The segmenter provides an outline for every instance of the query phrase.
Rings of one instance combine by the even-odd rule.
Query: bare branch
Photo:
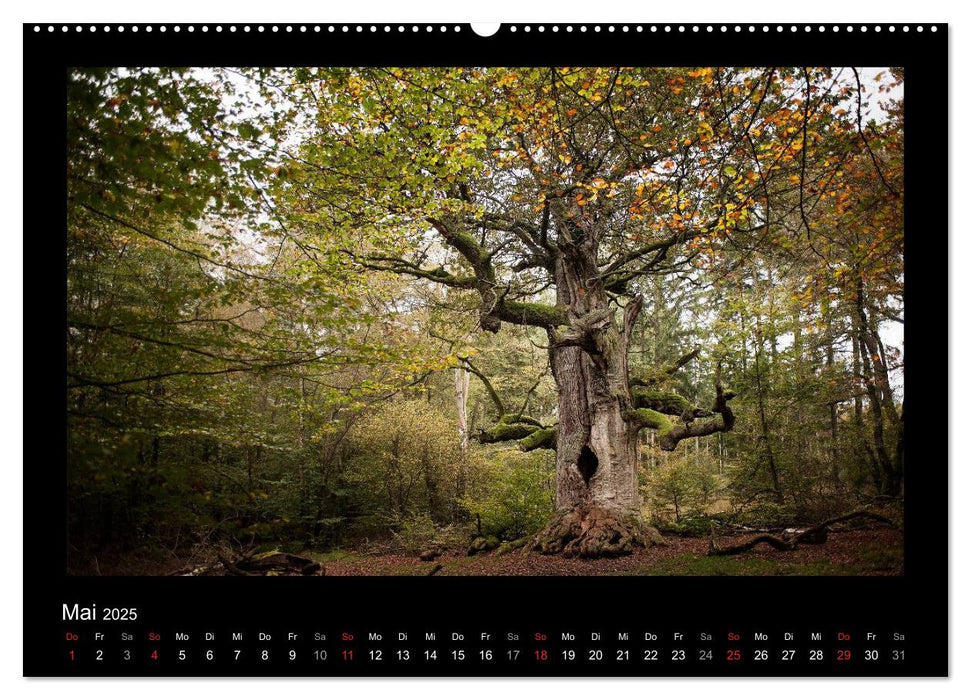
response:
[[[664,370],[666,374],[673,374],[693,360],[698,357],[701,351],[701,346],[697,346],[691,351],[680,358],[672,364],[667,366]]]
[[[496,408],[500,419],[506,412],[504,404],[497,392],[486,375],[473,365],[469,359],[464,357],[459,359],[466,370],[478,377],[482,382],[485,388]]]

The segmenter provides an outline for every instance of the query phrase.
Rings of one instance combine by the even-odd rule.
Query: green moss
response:
[[[478,264],[483,264],[488,262],[489,257],[488,253],[471,234],[460,230],[451,230],[448,237],[449,243],[467,257],[474,258]]]
[[[475,538],[468,548],[468,555],[473,556],[480,553],[490,551],[499,547],[500,543],[499,539],[496,536],[490,535],[488,536]]]
[[[518,444],[520,450],[525,452],[541,448],[556,449],[556,438],[557,432],[555,428],[538,429],[530,435],[520,440]]]
[[[825,556],[825,549],[819,548],[820,558],[808,561],[788,561],[775,558],[763,558],[755,554],[727,557],[717,557],[687,554],[666,558],[661,558],[647,566],[641,567],[631,574],[637,575],[656,576],[827,576],[887,575],[903,571],[903,550],[901,546],[875,543],[861,548],[854,559],[849,561],[831,560]]]
[[[688,400],[676,393],[659,391],[640,387],[633,387],[632,392],[635,407],[642,409],[650,409],[670,415],[680,416],[692,412],[696,409]]]
[[[546,304],[515,301],[503,301],[504,318],[511,322],[525,322],[531,325],[543,326],[550,328],[563,325],[567,325],[568,321],[566,309],[561,306],[553,306]]]
[[[525,438],[540,429],[535,425],[520,423],[515,423],[511,424],[499,423],[488,430],[481,433],[479,438],[481,443],[491,443],[518,440]]]
[[[300,556],[324,563],[333,562],[344,562],[351,563],[365,560],[364,556],[340,550],[334,550],[327,552],[317,552],[310,550],[299,552]]]
[[[500,417],[498,422],[501,424],[509,424],[522,423],[538,427],[542,427],[542,424],[537,420],[531,417],[522,414],[508,413]]]
[[[503,542],[497,549],[497,554],[501,556],[517,550],[521,549],[531,542],[531,537],[527,536],[508,542]]]
[[[655,410],[647,408],[640,408],[628,412],[626,416],[628,420],[637,422],[644,426],[656,429],[663,435],[667,433],[673,429],[673,423],[669,417]]]
[[[433,565],[425,562],[420,562],[413,564],[402,564],[394,567],[385,573],[386,575],[395,576],[427,576],[430,570]]]
[[[672,380],[671,376],[660,367],[652,367],[644,370],[640,376],[632,378],[629,383],[633,386],[637,386],[656,387],[670,383]]]
[[[636,575],[656,576],[788,576],[798,575],[811,576],[858,575],[866,573],[866,569],[857,563],[836,563],[823,559],[807,562],[789,562],[767,559],[684,555],[667,559],[662,559],[648,567],[642,567],[636,571]]]
[[[468,559],[453,559],[440,562],[442,566],[442,571],[441,575],[459,576],[472,574],[472,568],[477,563]]]

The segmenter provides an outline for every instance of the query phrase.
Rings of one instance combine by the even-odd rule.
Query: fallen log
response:
[[[303,557],[287,553],[275,552],[269,552],[248,557],[234,563],[238,568],[250,572],[262,573],[277,572],[296,574],[307,576],[323,574],[323,565],[319,562]]]
[[[325,574],[324,566],[319,562],[303,557],[287,553],[274,551],[258,554],[248,554],[240,556],[234,556],[221,552],[216,554],[219,563],[195,567],[186,567],[170,574],[181,576],[210,576],[214,575],[243,576],[321,576]]]
[[[207,565],[189,565],[167,573],[166,576],[201,576],[210,575],[217,570],[222,571],[224,567],[221,563]]]
[[[801,543],[818,543],[825,542],[825,535],[831,525],[859,518],[865,518],[899,529],[898,525],[885,516],[862,509],[831,518],[811,527],[784,538],[769,534],[761,534],[741,544],[721,547],[716,544],[715,539],[714,527],[712,525],[708,556],[721,556],[738,554],[750,551],[759,544],[765,543],[780,551],[789,551],[794,549]]]

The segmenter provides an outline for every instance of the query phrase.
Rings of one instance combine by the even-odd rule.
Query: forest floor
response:
[[[438,565],[437,576],[562,576],[581,575],[688,576],[746,575],[764,576],[902,575],[904,566],[902,533],[886,527],[832,532],[825,544],[802,544],[793,551],[776,551],[764,543],[747,553],[731,556],[708,556],[709,538],[667,536],[668,545],[636,550],[632,555],[613,559],[568,559],[518,551],[500,555],[493,552],[470,557],[460,553],[447,553],[432,562],[421,561],[415,556],[400,554],[376,554],[345,550],[327,552],[297,551],[293,553],[322,562],[327,576],[428,576]],[[130,555],[102,558],[95,570],[82,573],[108,575],[164,575],[187,567],[207,563],[193,558],[177,556],[154,557]],[[745,542],[748,536],[719,538],[720,547]]]

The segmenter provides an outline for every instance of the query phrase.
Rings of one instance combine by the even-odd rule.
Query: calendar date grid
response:
[[[652,629],[624,630],[422,630],[290,629],[166,630],[161,628],[88,630],[67,629],[63,632],[63,663],[79,673],[157,669],[160,674],[186,669],[226,668],[241,672],[258,672],[260,668],[305,668],[324,675],[393,668],[426,667],[430,672],[439,667],[527,668],[541,674],[543,669],[636,667],[643,675],[712,666],[726,673],[752,671],[762,667],[798,666],[831,670],[900,666],[907,662],[906,637],[904,631],[863,629],[829,631],[693,630]]]

